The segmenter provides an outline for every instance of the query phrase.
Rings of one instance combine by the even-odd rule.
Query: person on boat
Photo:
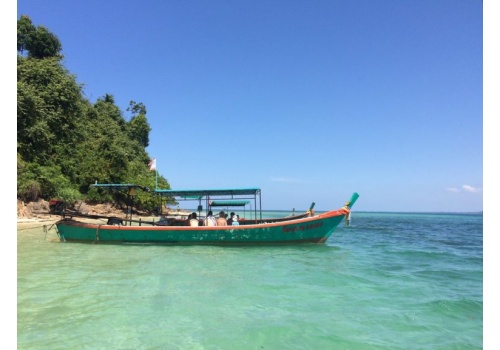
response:
[[[185,222],[186,227],[187,226],[190,226],[190,221],[192,217],[192,213],[190,213],[187,218]]]
[[[206,219],[205,217],[204,224],[206,226],[215,226],[217,225],[215,217],[213,216],[213,212],[210,210],[207,214]]]
[[[221,211],[219,214],[219,216],[216,221],[217,226],[227,226],[227,224],[226,215],[224,211]]]
[[[239,215],[235,215],[233,216],[232,225],[235,226],[239,226]]]
[[[227,225],[232,225],[233,219],[233,218],[235,214],[236,213],[232,212],[230,213],[230,217],[231,218],[227,219]]]
[[[189,216],[191,217],[189,221],[189,225],[192,226],[199,226],[199,221],[198,221],[196,212],[194,212]]]

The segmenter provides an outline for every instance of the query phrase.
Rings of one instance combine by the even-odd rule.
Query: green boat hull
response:
[[[194,227],[186,226],[129,226],[87,223],[71,219],[63,219],[56,223],[57,233],[61,241],[66,242],[111,243],[160,244],[232,244],[236,245],[249,244],[283,244],[306,243],[324,243],[331,235],[347,214],[349,210],[341,209],[306,218],[280,222],[237,226]]]

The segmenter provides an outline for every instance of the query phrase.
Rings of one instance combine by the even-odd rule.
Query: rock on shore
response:
[[[20,219],[46,219],[59,218],[59,215],[51,214],[50,215],[49,202],[44,200],[40,200],[26,203],[17,199],[17,218]],[[84,202],[78,202],[75,206],[81,213],[91,215],[103,215],[110,216],[125,217],[125,214],[123,210],[115,207],[109,203],[104,204],[90,205]]]

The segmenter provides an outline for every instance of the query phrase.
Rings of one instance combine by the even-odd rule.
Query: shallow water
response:
[[[59,243],[53,229],[46,234],[42,228],[18,231],[17,244],[17,349],[483,349],[483,215],[372,213],[354,213],[351,227],[341,225],[324,245],[311,244],[291,246],[251,247],[118,245]]]

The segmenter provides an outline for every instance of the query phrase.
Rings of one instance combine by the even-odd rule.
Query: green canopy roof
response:
[[[187,198],[192,197],[199,198],[197,197],[214,196],[230,196],[235,195],[239,196],[246,195],[255,195],[260,194],[261,189],[257,188],[246,188],[242,189],[206,189],[176,190],[164,190],[156,189],[154,192],[161,195],[176,197],[183,197]]]
[[[244,206],[250,203],[250,201],[246,201],[230,200],[218,200],[216,201],[212,201],[210,204],[211,207],[220,207],[239,206]]]
[[[261,211],[260,206],[261,188],[218,189],[183,189],[185,190],[159,189],[151,190],[147,187],[133,184],[100,184],[96,183],[89,186],[103,189],[119,191],[120,190],[126,190],[128,196],[134,197],[135,193],[135,189],[139,189],[162,196],[173,197],[175,201],[188,200],[198,200],[199,204],[198,208],[202,208],[201,204],[202,200],[205,201],[207,207],[224,206],[228,207],[233,206],[245,206],[251,202],[246,199],[251,199],[255,202],[254,209],[257,218],[257,210]]]

